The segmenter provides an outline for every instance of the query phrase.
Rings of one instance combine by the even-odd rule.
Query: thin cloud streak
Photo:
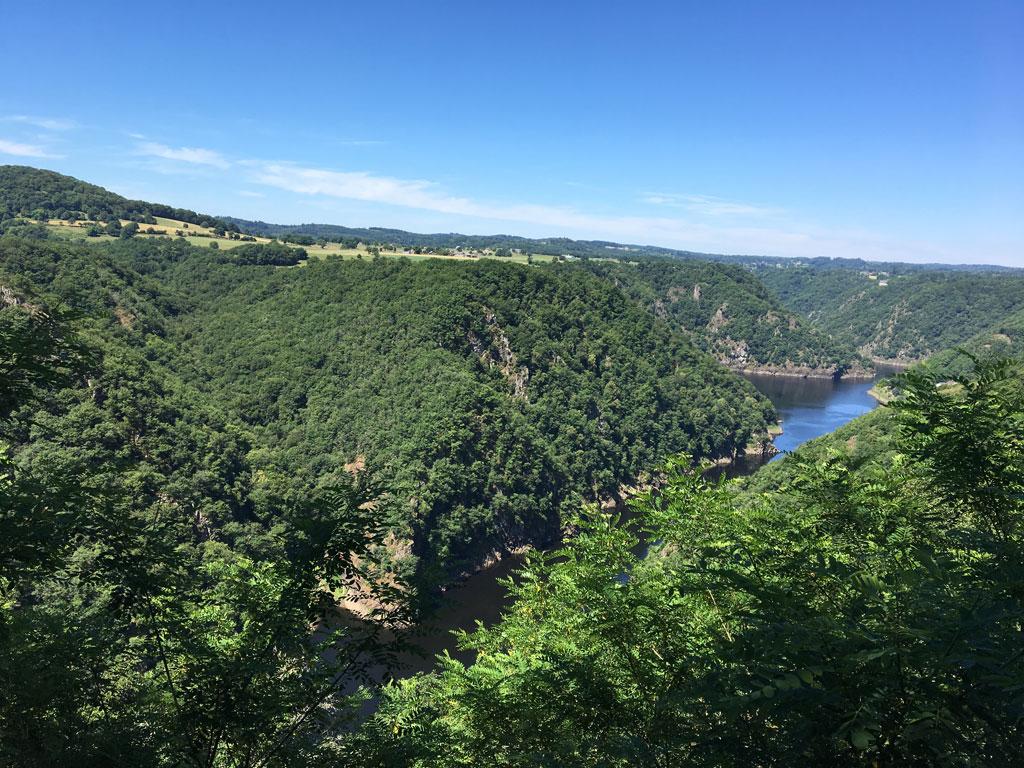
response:
[[[70,119],[58,118],[51,118],[19,114],[6,116],[0,119],[5,122],[14,122],[29,125],[49,131],[65,131],[70,130],[76,127],[76,123]]]
[[[780,208],[755,204],[736,202],[713,196],[705,195],[682,195],[670,193],[649,193],[642,198],[642,202],[654,205],[675,208],[689,211],[696,214],[718,217],[766,217],[782,215],[784,211]]]
[[[135,153],[139,155],[155,157],[198,165],[212,166],[223,170],[229,168],[231,164],[219,153],[210,149],[185,147],[175,148],[155,142],[142,142],[136,146]]]
[[[0,154],[4,154],[21,157],[44,158],[58,158],[63,156],[47,152],[45,148],[39,145],[32,144],[28,144],[0,139]]]
[[[835,232],[807,226],[732,225],[677,217],[629,216],[599,216],[564,207],[514,203],[510,204],[488,203],[448,194],[433,182],[380,176],[365,172],[338,172],[278,162],[261,164],[253,161],[254,182],[308,196],[337,198],[384,204],[491,222],[516,222],[552,236],[573,235],[577,237],[608,239],[700,251],[808,257],[841,256],[891,260],[912,258],[940,260],[955,256],[932,244],[916,243],[909,249],[883,236],[862,232]],[[692,208],[706,213],[709,206],[720,215],[748,213],[749,206],[690,195]],[[774,209],[757,206],[758,214]]]

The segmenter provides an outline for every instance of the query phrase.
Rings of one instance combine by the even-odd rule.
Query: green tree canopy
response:
[[[1024,673],[1020,628],[1024,617],[1021,471],[1024,467],[1024,404],[1019,367],[987,363],[951,388],[923,374],[906,377],[899,405],[900,451],[888,459],[852,470],[838,453],[805,464],[791,458],[789,485],[741,506],[728,485],[709,486],[678,463],[669,463],[665,487],[636,501],[629,524],[592,511],[576,520],[576,536],[558,553],[534,556],[512,589],[515,602],[500,624],[462,639],[478,656],[471,666],[443,658],[440,672],[412,678],[389,691],[368,735],[368,747],[385,764],[436,766],[489,765],[633,766],[838,765],[1012,765],[1024,759],[1021,725]],[[643,541],[650,542],[650,555],[637,556]]]

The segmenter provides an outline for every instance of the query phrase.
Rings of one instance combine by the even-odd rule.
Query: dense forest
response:
[[[446,567],[469,567],[488,552],[557,536],[562,503],[577,496],[616,497],[622,484],[632,483],[659,458],[684,449],[703,456],[730,456],[763,434],[773,416],[772,407],[747,384],[727,374],[686,339],[632,305],[610,285],[571,268],[534,269],[494,262],[321,261],[300,270],[242,272],[194,258],[174,265],[167,283],[182,290],[200,284],[215,288],[196,299],[202,305],[179,323],[178,347],[213,397],[253,431],[267,471],[318,482],[356,461],[374,476],[381,474],[410,506],[414,552]]]
[[[98,221],[128,220],[144,223],[154,223],[157,216],[205,226],[219,226],[237,231],[234,225],[219,218],[165,205],[127,199],[103,188],[62,174],[25,166],[0,165],[0,225],[6,219],[25,217],[37,220],[56,219],[84,219]]]
[[[591,272],[611,281],[631,298],[659,317],[668,319],[689,331],[694,342],[730,367],[741,369],[771,370],[792,373],[804,372],[816,375],[838,375],[861,372],[865,369],[852,345],[837,342],[782,305],[749,271],[736,266],[697,261],[671,261],[658,259],[629,264],[606,262],[589,262],[584,266]]]
[[[162,236],[68,242],[39,227],[32,237],[0,236],[0,765],[49,766],[725,766],[1013,765],[1024,760],[1024,591],[1024,390],[1021,364],[1024,318],[1015,276],[910,269],[871,279],[857,269],[792,266],[764,270],[751,266],[653,260],[515,264],[498,259],[315,258],[282,243],[241,244],[228,252]],[[887,405],[740,482],[705,480],[700,468],[762,440],[777,415],[769,402],[721,362],[838,371],[856,359],[855,346],[883,357],[890,348],[861,339],[888,311],[891,348],[933,358],[884,384]],[[434,671],[394,682],[441,585],[493,557],[532,546],[501,622],[461,637],[471,661],[440,657]],[[0,207],[14,217],[168,215],[66,177],[5,170]],[[854,280],[899,301],[857,300],[868,323],[844,336],[821,311]]]
[[[765,268],[754,270],[757,277],[776,294],[787,308],[808,318],[818,328],[840,343],[854,346],[865,356],[900,361],[914,361],[966,341],[1012,313],[1024,309],[1024,275],[939,271],[907,270],[900,265],[890,271],[852,270],[827,267],[795,266],[784,269]]]
[[[732,455],[764,436],[775,417],[771,404],[692,345],[688,338],[636,307],[610,284],[571,267],[536,269],[495,262],[318,261],[292,271],[251,264],[266,261],[234,254],[269,249],[248,244],[223,255],[169,240],[126,241],[97,246],[5,238],[0,260],[4,283],[46,296],[90,317],[104,345],[114,345],[93,376],[141,390],[132,407],[181,452],[199,437],[177,435],[188,424],[205,425],[201,438],[236,447],[218,459],[230,476],[199,470],[194,453],[182,467],[168,455],[165,473],[209,480],[212,507],[200,513],[214,528],[237,525],[252,502],[240,500],[246,483],[284,495],[340,482],[350,466],[386,483],[395,504],[387,509],[397,546],[429,584],[473,567],[495,552],[557,539],[562,508],[581,498],[613,498],[666,456],[681,451],[712,458]],[[53,420],[43,437],[22,440],[25,456],[64,449],[81,426],[69,400],[87,402],[100,423],[124,418],[108,409],[123,402],[103,387],[103,397],[80,387],[61,396],[47,415]],[[164,453],[141,443],[138,452],[108,451],[100,430],[94,460],[131,461]],[[164,390],[175,397],[167,413],[141,404]],[[131,376],[104,368],[129,358]],[[23,418],[38,423],[43,414],[29,411]]]

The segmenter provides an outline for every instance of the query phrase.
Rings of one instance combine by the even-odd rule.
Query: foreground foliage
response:
[[[583,515],[571,543],[559,553],[534,556],[513,589],[515,604],[501,624],[464,639],[480,655],[470,667],[446,658],[441,672],[411,679],[390,690],[369,737],[381,763],[397,765],[707,765],[1011,765],[1024,760],[1024,656],[1021,632],[1024,615],[1024,404],[1019,367],[989,363],[951,389],[926,372],[907,377],[898,411],[899,449],[886,459],[852,469],[839,453],[791,466],[787,487],[740,506],[728,486],[707,486],[679,463],[669,464],[665,488],[634,503],[635,519],[627,526],[606,515]],[[636,555],[642,540],[653,542],[649,557]]]
[[[260,537],[244,536],[259,505],[244,480],[249,474],[237,444],[215,424],[190,424],[166,379],[128,347],[84,341],[59,310],[32,296],[0,306],[0,365],[5,372],[0,389],[0,764],[23,766],[195,765],[279,765],[323,755],[348,730],[364,699],[361,686],[378,680],[402,647],[393,632],[408,621],[400,585],[379,558],[386,532],[370,489],[348,485],[297,501],[264,503],[263,513],[275,521]],[[342,597],[374,609],[359,621],[339,621],[335,602]],[[17,450],[25,429],[35,433],[29,450]]]

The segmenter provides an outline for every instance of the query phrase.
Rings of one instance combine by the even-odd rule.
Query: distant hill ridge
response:
[[[783,372],[788,374],[841,375],[864,370],[852,345],[837,345],[782,306],[750,273],[750,265],[716,263],[698,254],[618,245],[601,241],[580,242],[561,238],[537,240],[508,236],[420,235],[392,229],[358,229],[334,226],[285,227],[236,219],[217,219],[193,212],[126,198],[68,176],[32,168],[8,166],[0,168],[0,231],[45,238],[83,239],[108,234],[107,229],[83,228],[84,221],[126,219],[147,222],[159,216],[161,220],[131,236],[187,238],[193,244],[222,250],[232,262],[290,266],[308,258],[323,259],[337,254],[349,259],[383,252],[399,256],[411,250],[472,260],[486,255],[509,261],[525,259],[512,250],[522,250],[541,261],[567,254],[625,292],[630,298],[649,312],[685,331],[696,345],[733,369]],[[276,237],[288,241],[289,247],[240,243],[239,229],[259,238]],[[309,253],[296,245],[324,244],[326,238],[342,242],[341,248],[310,248]],[[19,223],[18,217],[55,222],[40,229],[40,225]],[[317,236],[295,234],[303,229]],[[189,230],[185,220],[195,222]]]
[[[884,270],[902,272],[931,270],[993,272],[1022,272],[1016,268],[994,265],[913,264],[898,262],[874,262],[861,259],[820,257],[804,258],[705,253],[650,245],[625,244],[601,240],[575,240],[561,237],[533,238],[502,234],[488,235],[470,235],[458,233],[416,233],[397,229],[309,223],[293,225],[274,224],[228,216],[217,216],[161,204],[129,199],[98,186],[64,174],[29,166],[0,165],[0,220],[18,217],[67,219],[74,217],[105,221],[117,218],[151,223],[158,216],[204,226],[221,226],[228,230],[284,239],[294,236],[331,240],[355,239],[365,242],[383,242],[410,247],[510,248],[548,255],[567,255],[579,258],[664,258],[705,260],[743,264],[803,264],[853,270]]]
[[[0,221],[21,216],[36,219],[86,219],[98,221],[110,221],[116,219],[130,220],[154,224],[157,216],[204,226],[222,225],[227,229],[227,223],[214,216],[200,214],[191,210],[126,198],[103,188],[63,174],[27,166],[1,165],[0,170]]]
[[[601,240],[576,240],[561,237],[533,238],[505,234],[485,235],[470,235],[458,233],[416,233],[398,229],[371,227],[359,228],[330,224],[307,223],[292,225],[275,224],[226,216],[221,220],[234,224],[240,231],[256,235],[286,239],[291,235],[332,240],[352,238],[367,242],[385,242],[408,247],[453,248],[457,247],[518,249],[538,254],[573,256],[579,258],[614,258],[627,260],[641,258],[666,258],[711,261],[749,265],[804,265],[852,270],[885,270],[899,272],[930,271],[1024,272],[1019,268],[996,265],[889,262],[878,262],[852,258],[818,257],[814,258],[708,253],[648,245],[627,244]]]
[[[914,363],[942,350],[964,343],[1016,313],[1024,312],[1024,276],[1021,272],[983,273],[920,271],[905,274],[876,272],[860,273],[847,270],[809,268],[780,270],[755,268],[754,273],[781,301],[786,308],[807,318],[819,329],[836,341],[857,349],[865,357]]]

